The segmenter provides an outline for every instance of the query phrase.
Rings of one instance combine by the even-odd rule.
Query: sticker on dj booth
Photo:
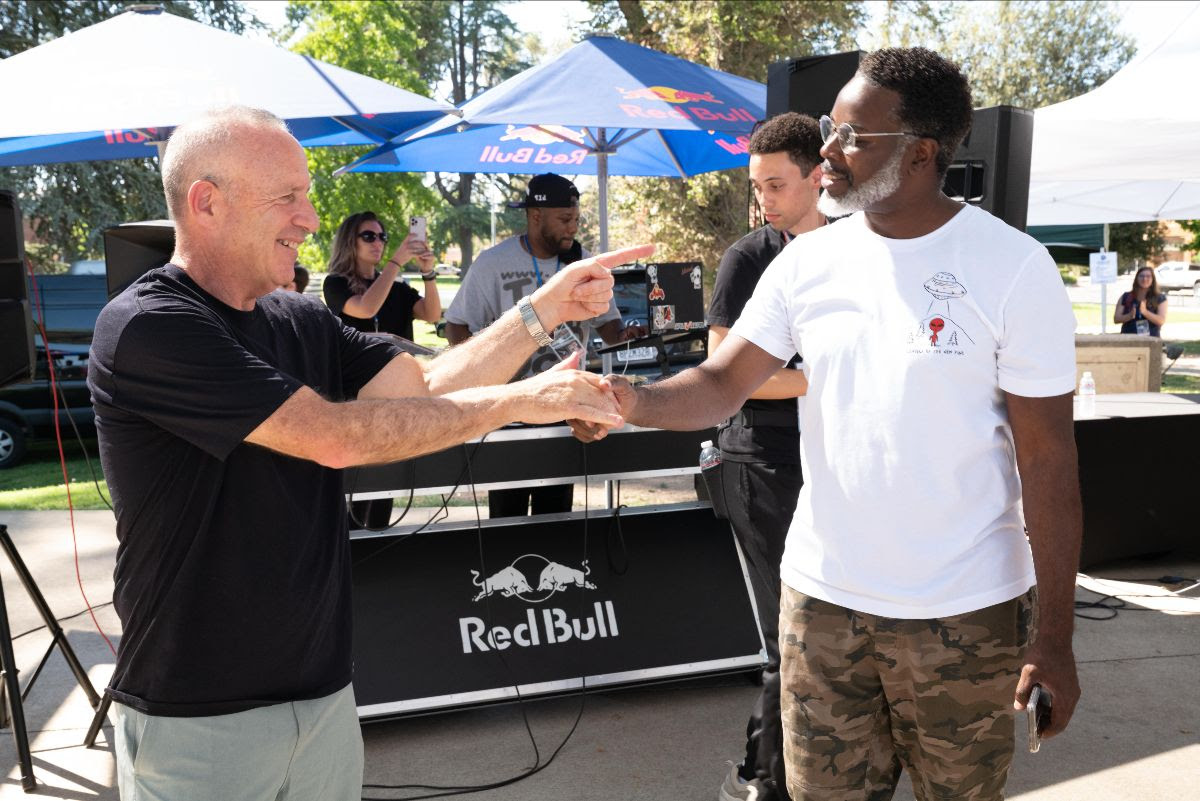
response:
[[[653,307],[653,330],[658,331],[669,329],[673,327],[675,320],[675,309],[674,305],[657,305]]]

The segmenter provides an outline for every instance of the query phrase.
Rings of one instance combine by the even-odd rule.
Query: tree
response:
[[[681,4],[667,0],[591,0],[593,28],[609,31],[630,40],[714,68],[764,82],[768,64],[781,59],[853,49],[856,32],[865,19],[864,5],[859,2],[702,0]],[[696,259],[706,263],[709,283],[722,252],[748,230],[749,193],[746,169],[700,175],[687,180],[642,178],[612,180],[610,188],[612,242],[653,241],[661,243],[656,259]]]
[[[502,3],[491,0],[407,0],[405,5],[412,9],[419,23],[424,45],[419,56],[420,69],[428,81],[449,87],[449,100],[457,105],[529,67],[539,48],[533,39],[517,35],[514,23],[502,10]],[[433,185],[449,209],[437,218],[433,233],[441,241],[456,241],[460,248],[462,270],[468,270],[473,259],[475,238],[491,227],[486,209],[489,182],[495,185],[504,196],[515,195],[514,185],[501,176],[491,176],[481,185],[475,173],[454,174],[434,173]]]
[[[367,3],[344,1],[290,0],[288,12],[290,25],[277,37],[285,41],[303,33],[292,49],[422,94],[448,93],[450,102],[459,103],[528,66],[529,43],[517,35],[514,25],[495,0],[403,0],[386,3]],[[314,263],[326,263],[332,233],[344,215],[369,207],[394,225],[410,213],[426,214],[430,218],[429,235],[431,246],[438,250],[456,242],[461,249],[463,266],[470,266],[475,238],[490,229],[484,189],[473,173],[454,177],[436,173],[428,184],[417,174],[387,173],[332,175],[333,170],[373,148],[310,150],[309,161],[314,177],[314,203],[324,224],[320,233],[302,248],[302,258]]]
[[[1094,0],[1023,0],[1019,2],[956,3],[942,41],[934,44],[944,55],[961,64],[970,79],[976,107],[1004,104],[1033,109],[1066,100],[1097,87],[1128,62],[1136,50],[1133,40],[1118,31],[1120,20],[1113,4]]]
[[[1182,244],[1181,249],[1185,251],[1195,252],[1200,251],[1200,220],[1183,220],[1177,222],[1183,230],[1189,233],[1192,237],[1190,241]]]
[[[1113,224],[1109,226],[1109,250],[1118,253],[1122,264],[1129,265],[1139,259],[1142,263],[1159,260],[1165,242],[1161,222],[1156,221]]]
[[[289,26],[278,38],[290,39],[300,34],[290,49],[419,94],[429,91],[425,80],[416,66],[423,43],[410,4],[306,0],[291,0],[288,10]],[[316,148],[306,151],[312,182],[311,197],[322,227],[301,247],[300,260],[321,271],[328,264],[333,236],[340,222],[348,215],[366,210],[374,211],[392,233],[397,234],[393,247],[407,234],[407,218],[414,213],[434,217],[434,196],[417,174],[401,173],[355,174],[334,175],[335,170],[375,148],[374,144],[350,148]]]
[[[25,216],[32,224],[36,236],[46,243],[37,266],[47,270],[61,269],[63,262],[99,256],[103,229],[126,221],[165,217],[166,211],[156,158],[104,162],[87,162],[0,168],[0,186],[16,189]],[[5,58],[79,29],[103,21],[124,11],[128,4],[106,0],[46,0],[42,2],[0,3],[0,58]],[[257,23],[238,2],[230,0],[208,0],[204,3],[167,0],[161,3],[165,11],[238,33]]]

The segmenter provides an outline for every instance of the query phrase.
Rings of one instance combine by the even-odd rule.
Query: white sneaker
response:
[[[733,763],[721,786],[718,797],[718,801],[757,801],[761,795],[761,785],[758,779],[745,780],[739,776],[739,765]]]

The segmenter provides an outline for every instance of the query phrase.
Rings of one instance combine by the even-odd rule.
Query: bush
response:
[[[1073,265],[1060,263],[1057,266],[1064,284],[1068,286],[1074,286],[1078,283],[1078,278],[1076,274],[1077,266]]]

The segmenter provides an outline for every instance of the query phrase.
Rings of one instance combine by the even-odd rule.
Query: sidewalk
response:
[[[1110,620],[1077,620],[1075,644],[1084,694],[1070,730],[1033,756],[1024,750],[1023,718],[1017,728],[1018,747],[1008,797],[1022,801],[1153,801],[1190,797],[1200,784],[1200,589],[1183,598],[1171,597],[1159,585],[1130,579],[1200,575],[1200,553],[1120,563],[1080,580],[1077,599],[1095,600],[1098,592],[1124,594],[1129,607]],[[735,676],[589,694],[578,728],[551,766],[528,780],[470,796],[489,801],[539,801],[551,799],[712,801],[730,760],[738,758],[747,714],[757,689]],[[367,783],[469,784],[491,782],[523,772],[535,759],[517,704],[371,724],[364,729]],[[93,713],[57,650],[24,703],[39,787],[34,795],[73,801],[117,799],[107,726],[94,751],[80,747]],[[9,512],[0,514],[54,613],[61,618],[82,609],[66,512]],[[115,540],[110,512],[76,513],[81,574],[89,597],[96,606],[111,599]],[[42,623],[6,560],[0,557],[0,569],[23,682],[49,645],[45,632],[18,636]],[[524,705],[544,762],[567,734],[581,706],[578,697],[531,701]],[[86,614],[61,623],[97,689],[101,691],[113,668],[113,656]],[[11,732],[0,733],[0,762],[7,772],[0,784],[0,799],[23,799]],[[111,638],[120,630],[110,605],[97,609],[97,618]],[[422,791],[365,790],[370,798],[402,798]],[[906,780],[896,799],[913,801]]]

